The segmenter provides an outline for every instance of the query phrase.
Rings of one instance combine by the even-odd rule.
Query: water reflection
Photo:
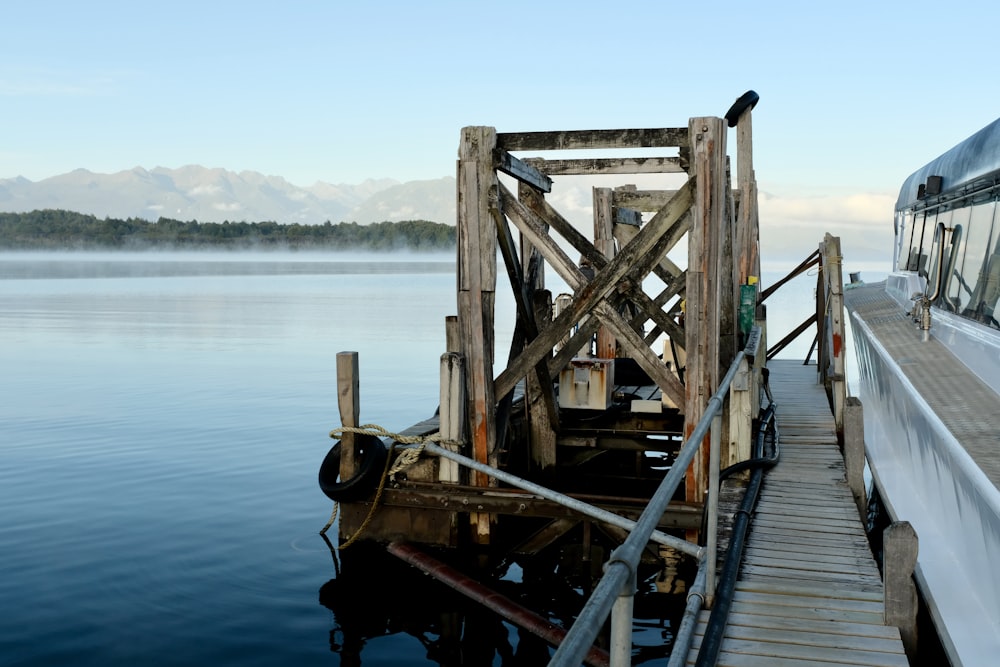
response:
[[[326,582],[319,591],[319,603],[333,612],[334,626],[329,635],[330,650],[340,656],[341,665],[352,667],[363,663],[363,658],[371,663],[401,661],[412,665],[418,651],[429,662],[443,667],[500,665],[505,667],[547,665],[554,651],[545,641],[529,631],[504,622],[497,614],[393,557],[376,544],[358,543],[340,553],[342,560],[335,577]],[[582,569],[537,556],[524,562],[479,571],[475,577],[497,592],[564,628],[569,628],[600,574],[600,567]],[[675,626],[684,605],[684,595],[668,595],[655,591],[655,575],[640,587],[636,600],[636,620],[633,630],[633,664],[662,661],[669,656]],[[606,628],[596,644],[606,650],[608,641]],[[378,640],[395,635],[391,643]],[[413,641],[400,641],[401,636],[411,637]],[[465,564],[462,571],[470,571],[471,564]]]

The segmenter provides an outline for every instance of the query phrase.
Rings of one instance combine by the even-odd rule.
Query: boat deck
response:
[[[882,582],[846,479],[843,460],[838,447],[834,422],[824,390],[817,382],[816,368],[796,361],[772,361],[768,364],[780,438],[781,458],[777,466],[766,474],[753,520],[719,659],[718,666],[780,666],[828,664],[908,666],[898,629],[883,625],[884,602]],[[687,664],[695,663],[710,611],[702,611]]]
[[[924,340],[921,331],[901,310],[896,301],[886,294],[884,282],[844,290],[845,303],[850,310],[862,318],[917,392],[926,402],[996,488],[1000,489],[1000,451],[996,417],[1000,412],[1000,398],[934,337]]]

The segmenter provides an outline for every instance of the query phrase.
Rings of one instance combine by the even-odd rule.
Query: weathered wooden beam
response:
[[[613,231],[612,190],[608,188],[593,188],[592,192],[593,197],[594,245],[596,251],[602,254],[604,258],[610,260],[615,256],[615,245]],[[606,326],[601,326],[597,332],[595,354],[597,358],[611,359],[616,356],[617,343],[614,336]]]
[[[551,192],[552,180],[535,166],[519,159],[502,150],[498,150],[496,158],[497,169],[511,176],[521,182],[529,185],[542,192]]]
[[[829,362],[824,367],[829,385],[830,400],[838,436],[842,441],[844,425],[844,408],[846,397],[845,364],[846,353],[843,296],[842,262],[840,238],[826,233],[824,244],[824,251],[821,274],[824,278],[826,298],[826,334],[824,344],[827,348]]]
[[[698,183],[693,204],[694,216],[689,241],[685,330],[687,360],[685,378],[686,396],[684,412],[685,418],[685,436],[689,436],[703,415],[707,402],[718,385],[719,373],[720,308],[718,279],[722,237],[725,233],[726,191],[726,133],[723,119],[712,117],[690,118],[692,178]],[[698,502],[703,500],[708,478],[708,440],[707,436],[687,473],[686,500]]]
[[[752,106],[743,111],[737,119],[736,126],[738,189],[740,194],[739,205],[739,218],[736,242],[739,249],[738,284],[745,284],[749,276],[760,276],[759,235],[759,224],[757,202],[757,187],[753,165],[752,136]]]
[[[457,315],[448,315],[445,319],[446,352],[461,352],[461,347],[460,329]]]
[[[672,284],[684,271],[665,255],[659,259],[657,275],[668,285]],[[627,224],[625,225],[616,225],[614,229],[614,235],[622,248],[628,244],[640,229]],[[691,217],[689,213],[678,221],[676,230],[673,232],[678,240],[690,229]]]
[[[646,174],[653,173],[685,173],[678,157],[649,157],[647,158],[626,158],[560,159],[556,160],[539,158],[526,158],[524,162],[551,176],[572,175]]]
[[[549,330],[527,345],[521,355],[495,379],[496,391],[501,394],[513,387],[532,365],[554,345],[565,331],[578,322],[602,300],[619,288],[622,279],[628,276],[632,277],[631,284],[640,285],[642,276],[647,274],[658,257],[665,253],[664,248],[673,240],[668,232],[689,208],[693,197],[694,180],[689,180],[667,207],[668,212],[647,224],[632,242],[617,255],[595,278],[580,289],[570,307],[555,318]]]
[[[864,476],[865,454],[863,406],[857,397],[851,396],[846,399],[844,415],[844,435],[843,450],[847,482],[857,505],[859,516],[862,520],[867,520],[867,502]]]
[[[686,147],[688,143],[688,128],[654,128],[652,129],[624,129],[502,133],[497,134],[497,146],[507,151],[633,148],[662,147]]]
[[[484,512],[526,517],[570,518],[578,520],[584,517],[569,507],[514,489],[497,488],[487,491],[477,487],[416,483],[407,481],[398,488],[385,488],[380,507],[388,508],[411,508],[435,517],[441,512],[464,512],[472,508]],[[658,529],[692,528],[700,525],[703,509],[699,506],[681,502],[672,502],[658,522]],[[640,516],[644,506],[640,503],[632,502],[626,504],[626,499],[574,494],[581,499],[626,518],[635,520]],[[360,509],[360,519],[364,518],[368,508],[363,503],[354,503],[349,505]],[[370,533],[377,539],[383,538],[373,529]],[[411,534],[400,536],[404,539],[413,539]],[[381,511],[376,513],[374,518],[378,518]]]
[[[509,226],[500,211],[494,211],[500,248],[507,268],[518,316],[517,327],[511,346],[511,356],[515,355],[523,346],[524,340],[531,340],[538,336],[539,331],[535,317],[534,292],[527,283]],[[509,413],[512,397],[509,392],[502,395],[503,415],[503,423],[498,410],[498,428],[497,441],[502,442],[506,426],[506,418]],[[549,383],[548,368],[544,359],[535,365],[535,375],[540,388]],[[542,395],[543,405],[549,410],[548,425],[558,424],[558,414],[553,400]],[[546,321],[551,319],[550,314]]]
[[[613,206],[613,219],[614,225],[626,225],[638,229],[642,223],[642,214],[639,210],[625,208],[617,206]]]
[[[596,269],[604,268],[606,261],[602,254],[596,250],[590,240],[583,235],[543,198],[536,193],[530,199],[522,196],[522,200],[536,215],[540,225],[548,225],[557,233],[561,235],[587,261]],[[678,241],[689,226],[689,220],[681,219],[678,223],[677,229],[670,232]],[[658,264],[654,269],[655,274],[667,283],[672,277]]]
[[[528,416],[529,444],[531,459],[537,469],[544,470],[554,467],[557,462],[557,454],[556,439],[559,421],[558,411],[555,406],[551,371],[547,366],[544,378],[537,373],[528,375],[526,383],[526,401]],[[536,322],[543,323],[551,323],[552,315],[551,293],[546,290],[539,290],[534,293],[533,303]],[[545,355],[542,360],[548,365],[551,355]]]
[[[336,359],[338,397],[338,406],[342,427],[359,427],[360,408],[359,389],[359,356],[357,352],[339,352]],[[356,451],[355,442],[356,438],[354,433],[345,432],[341,437],[340,480],[348,480],[355,476],[356,464]]]
[[[633,291],[629,296],[638,307],[640,312],[637,314],[645,316],[643,323],[647,319],[652,320],[660,331],[667,334],[671,338],[678,341],[683,341],[683,330],[669,314],[663,311],[661,305],[659,305],[645,293],[640,291]],[[633,325],[634,330],[639,328]]]
[[[497,141],[495,129],[490,127],[467,127],[462,129],[458,166],[458,287],[459,318],[463,351],[466,363],[469,434],[473,458],[482,463],[495,463],[495,403],[492,375],[494,356],[494,315],[497,243],[494,222],[491,212],[491,198],[495,196],[498,181],[492,160]],[[484,544],[489,541],[490,523],[488,514],[473,517],[473,539]],[[489,479],[484,473],[474,472],[473,480],[479,486],[489,486]]]
[[[723,441],[723,448],[721,454],[721,462],[724,467],[749,459],[751,454],[752,424],[754,413],[752,402],[752,382],[753,378],[750,366],[751,361],[746,356],[741,360],[739,368],[730,386],[729,401],[729,421],[728,438]]]
[[[909,522],[902,521],[891,524],[883,531],[883,545],[885,612],[885,624],[899,628],[904,647],[908,657],[913,661],[917,656],[918,640],[917,629],[918,597],[913,577],[919,548],[917,535]]]
[[[684,388],[679,381],[666,367],[660,358],[655,355],[651,349],[632,327],[622,319],[615,309],[606,303],[602,302],[597,306],[596,314],[614,333],[629,355],[634,358],[661,390],[679,405],[684,402]]]
[[[740,256],[741,249],[736,245],[736,214],[732,195],[730,161],[726,158],[726,167],[725,208],[720,249],[720,257],[717,277],[719,286],[720,348],[719,369],[727,369],[735,358],[740,342],[740,330],[738,313],[740,302],[739,296],[742,283],[739,274]]]
[[[464,413],[466,405],[464,359],[460,353],[448,352],[441,356],[440,377],[439,429],[442,440],[442,446],[454,452],[459,453],[465,440],[465,429],[466,417]],[[438,480],[444,483],[455,484],[462,482],[462,473],[457,462],[439,456]]]
[[[676,190],[627,190],[620,188],[615,188],[614,201],[616,206],[634,209],[644,212],[655,212],[664,206],[675,194]]]
[[[520,201],[501,184],[499,186],[500,202],[503,212],[515,225],[518,229],[541,254],[572,289],[576,290],[586,282],[586,278],[573,261],[548,233],[543,220],[530,208]]]

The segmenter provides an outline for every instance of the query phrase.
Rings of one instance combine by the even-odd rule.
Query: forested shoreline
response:
[[[328,221],[320,225],[282,224],[273,221],[257,222],[212,222],[182,221],[162,217],[153,222],[137,218],[120,219],[104,218],[63,210],[48,209],[22,213],[0,213],[0,250],[57,250],[112,249],[135,250],[158,248],[268,249],[367,250],[381,251],[400,250],[430,251],[455,248],[456,234],[454,226],[422,220],[372,223],[364,226],[350,221],[333,224]]]

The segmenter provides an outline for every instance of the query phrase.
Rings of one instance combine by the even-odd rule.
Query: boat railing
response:
[[[642,552],[706,437],[710,439],[706,545],[700,550],[698,572],[681,627],[674,645],[674,652],[686,655],[694,625],[694,618],[702,604],[711,604],[711,593],[715,588],[715,573],[717,545],[720,459],[723,424],[723,406],[735,379],[748,361],[755,357],[760,338],[760,329],[755,327],[745,348],[738,353],[707,405],[703,415],[681,448],[673,465],[656,490],[625,541],[610,554],[603,575],[550,662],[550,666],[580,665],[607,619],[611,615],[610,657],[612,666],[631,664],[632,609],[637,585],[637,569]]]

